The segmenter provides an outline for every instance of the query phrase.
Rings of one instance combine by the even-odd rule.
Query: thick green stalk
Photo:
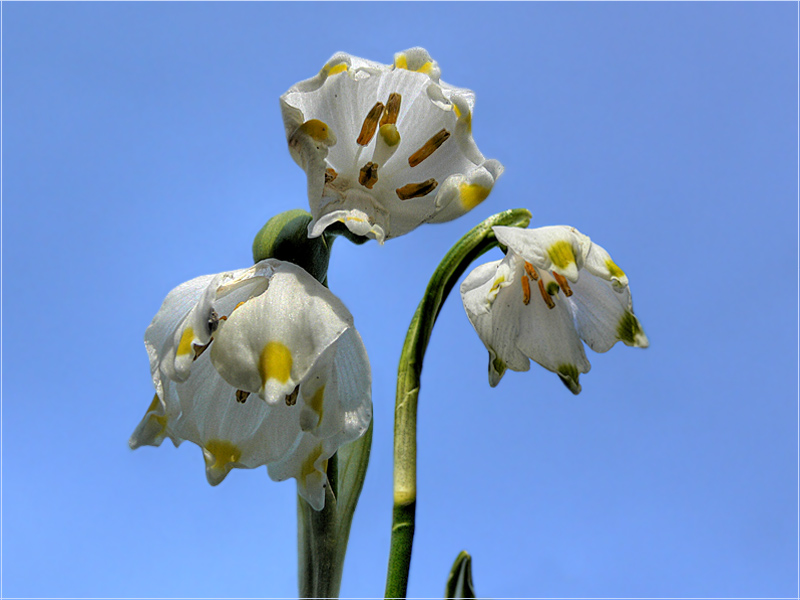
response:
[[[400,358],[396,396],[394,439],[394,502],[390,551],[385,598],[405,598],[414,535],[416,498],[416,428],[417,406],[423,360],[433,327],[443,304],[454,285],[475,259],[498,244],[491,228],[495,225],[525,227],[530,223],[531,213],[524,209],[513,209],[496,214],[482,222],[461,238],[445,256],[434,273],[411,322]]]

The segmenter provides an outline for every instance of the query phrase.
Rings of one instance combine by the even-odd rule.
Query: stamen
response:
[[[525,273],[529,276],[531,280],[535,281],[539,279],[539,276],[534,266],[525,260],[524,267]]]
[[[523,293],[523,304],[528,305],[530,301],[531,297],[530,283],[525,273],[521,277],[521,281]]]
[[[372,189],[375,184],[378,180],[378,169],[379,165],[373,162],[367,162],[360,171],[359,176],[359,183],[368,189]]]
[[[553,276],[565,295],[565,296],[570,297],[573,293],[565,277],[556,272],[552,272]]]
[[[421,183],[412,183],[396,189],[396,193],[400,200],[406,200],[427,195],[437,187],[438,183],[434,178],[431,178]]]
[[[238,303],[237,304],[233,309],[231,312],[231,313],[233,312],[240,307],[245,304],[245,301],[242,301]]]
[[[331,183],[333,181],[337,178],[338,174],[333,168],[327,168],[325,172],[325,184]]]
[[[450,136],[450,134],[447,130],[443,128],[432,137],[417,151],[409,157],[408,162],[410,167],[415,167],[436,151]]]
[[[387,101],[386,108],[380,123],[381,126],[388,124],[395,124],[398,118],[401,101],[401,95],[397,93],[391,93]]]
[[[243,404],[245,403],[250,394],[251,393],[243,390],[236,390],[235,394],[235,398],[238,403]]]
[[[554,301],[545,289],[544,282],[540,279],[538,282],[538,286],[542,297],[549,309],[553,309],[555,305]]]
[[[285,401],[287,406],[292,406],[296,404],[297,399],[299,391],[299,384],[293,391],[293,392],[285,397]]]
[[[362,146],[367,146],[373,137],[377,129],[379,121],[384,110],[384,106],[381,102],[377,102],[369,112],[365,119],[360,133],[357,139],[357,143]]]

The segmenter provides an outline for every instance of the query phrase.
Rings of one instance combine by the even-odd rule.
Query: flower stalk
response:
[[[420,380],[424,356],[433,328],[441,308],[455,284],[474,260],[499,244],[491,228],[495,226],[527,227],[531,218],[530,212],[524,209],[512,209],[493,215],[475,227],[459,240],[444,257],[434,273],[410,324],[399,362],[396,396],[394,436],[394,500],[390,552],[385,593],[385,598],[405,598],[406,594],[415,525],[416,491],[416,423]]]

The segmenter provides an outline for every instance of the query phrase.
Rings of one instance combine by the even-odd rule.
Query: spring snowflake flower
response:
[[[318,511],[324,506],[327,461],[341,446],[362,436],[371,420],[371,376],[366,351],[348,310],[330,291],[297,266],[269,258],[247,269],[196,278],[172,289],[144,335],[156,392],[152,403],[128,443],[134,449],[142,445],[158,446],[168,436],[176,446],[188,439],[203,449],[207,479],[213,486],[221,482],[232,468],[254,468],[265,464],[273,481],[296,477],[299,494]]]
[[[574,394],[580,393],[579,374],[588,372],[590,368],[581,339],[595,351],[606,352],[619,340],[630,346],[646,348],[649,342],[633,310],[627,277],[604,249],[573,228],[563,225],[530,230],[508,227],[493,227],[496,238],[509,249],[504,259],[479,266],[468,275],[461,287],[462,300],[469,319],[489,352],[489,381],[496,387],[507,368],[517,371],[528,371],[529,358],[557,374]]]
[[[309,202],[313,219],[309,226],[309,237],[317,237],[333,222],[342,222],[355,234],[383,241],[406,233],[424,223],[437,223],[455,219],[475,207],[487,197],[504,167],[497,161],[484,159],[472,138],[471,127],[475,93],[440,82],[439,66],[422,47],[395,54],[394,65],[384,65],[342,53],[335,54],[316,76],[295,85],[281,97],[281,106],[290,154],[307,175]]]

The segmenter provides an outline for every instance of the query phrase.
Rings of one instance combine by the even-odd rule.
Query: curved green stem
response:
[[[524,227],[530,223],[531,213],[524,209],[514,209],[493,215],[472,229],[453,246],[436,269],[410,324],[399,362],[396,398],[394,436],[394,501],[390,553],[385,594],[385,598],[405,598],[412,548],[415,523],[416,491],[416,427],[417,405],[423,360],[433,327],[443,304],[454,285],[474,260],[498,244],[491,228],[498,225]]]

